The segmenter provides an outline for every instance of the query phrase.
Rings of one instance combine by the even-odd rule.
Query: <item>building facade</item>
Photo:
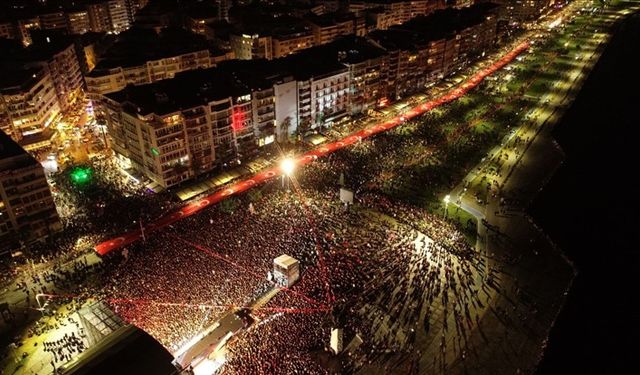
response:
[[[273,57],[272,49],[273,45],[272,37],[270,35],[248,34],[231,34],[229,38],[231,47],[235,57],[242,60],[261,59],[271,60]]]
[[[145,62],[144,64],[135,66],[120,66],[101,69],[99,66],[85,77],[88,93],[93,96],[96,94],[106,94],[122,90],[129,84],[139,85],[151,83],[160,80],[173,78],[178,73],[189,70],[198,69],[204,69],[213,66],[219,61],[232,57],[226,54],[219,56],[212,56],[209,50],[202,50]]]
[[[0,117],[4,124],[2,130],[17,142],[21,142],[26,138],[31,138],[41,136],[47,131],[61,111],[53,80],[46,67],[38,67],[25,70],[11,72],[10,81],[9,76],[3,81],[0,90]]]
[[[246,86],[238,83],[233,76],[213,69],[181,73],[173,79],[142,86],[131,86],[122,91],[104,96],[99,109],[106,118],[112,148],[124,164],[133,168],[161,186],[170,187],[218,167],[234,165],[243,160],[249,160],[257,154],[258,136],[267,137],[264,127],[273,129],[274,101],[272,88],[253,91]]]
[[[68,44],[67,46],[51,53],[48,58],[33,63],[39,65],[46,65],[55,87],[60,108],[63,112],[69,110],[73,104],[75,104],[78,99],[82,99],[84,94],[83,89],[84,82],[74,44]]]
[[[260,148],[277,140],[284,141],[293,136],[303,136],[331,125],[344,116],[366,112],[378,106],[424,89],[426,85],[464,65],[468,61],[492,46],[495,40],[496,24],[493,7],[485,4],[468,8],[442,10],[429,16],[418,18],[387,30],[370,34],[370,38],[342,37],[329,43],[272,60],[229,61],[215,68],[179,73],[174,78],[136,86],[129,86],[120,91],[105,95],[104,111],[112,141],[112,147],[121,158],[159,185],[169,187],[218,167],[229,166],[254,157]]]
[[[3,132],[0,132],[0,255],[6,256],[13,250],[37,241],[42,241],[63,228],[59,219],[45,175],[43,167],[31,156]]]
[[[309,17],[307,19],[312,32],[313,33],[315,45],[321,45],[329,43],[342,36],[353,35],[364,36],[366,32],[364,17],[357,17],[353,14],[326,14],[321,16]]]
[[[65,12],[61,11],[56,11],[54,12],[39,14],[40,26],[43,29],[47,29],[51,30],[60,29],[66,29],[67,25],[67,21],[66,19]]]
[[[109,31],[117,34],[126,30],[131,26],[132,20],[130,17],[130,13],[127,4],[127,0],[109,0],[107,3],[108,12],[111,26]]]
[[[90,23],[91,31],[96,32],[108,32],[112,31],[112,25],[110,17],[110,11],[108,3],[104,2],[93,2],[86,5],[86,9],[88,13]]]
[[[88,10],[82,9],[67,12],[66,14],[67,28],[70,34],[83,34],[87,32],[91,31],[91,24]]]
[[[272,46],[273,58],[284,57],[294,53],[314,46],[314,36],[310,30],[304,30],[299,32],[275,35],[272,38]]]

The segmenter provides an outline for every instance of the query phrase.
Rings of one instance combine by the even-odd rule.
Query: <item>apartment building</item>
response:
[[[3,131],[25,148],[31,150],[50,145],[51,133],[49,127],[60,112],[60,108],[53,80],[46,66],[20,70],[9,70],[0,79],[0,125]]]
[[[215,22],[221,20],[220,9],[215,6],[213,2],[208,3],[198,3],[198,5],[186,10],[184,18],[184,23],[186,28],[197,34],[205,35],[207,31],[207,25]]]
[[[91,2],[86,5],[86,9],[88,13],[90,24],[91,31],[96,32],[108,32],[112,31],[112,24],[111,22],[108,3],[104,2]]]
[[[37,161],[8,136],[0,130],[0,256],[9,256],[11,251],[32,243],[45,240],[52,234],[60,231],[62,227],[45,176],[43,168]]]
[[[132,20],[128,9],[126,0],[109,0],[107,3],[108,10],[111,23],[111,31],[117,34],[126,30],[131,26]]]
[[[305,28],[299,28],[295,30],[285,32],[281,32],[272,36],[272,48],[273,58],[280,58],[311,47],[314,46],[314,36],[310,30]]]
[[[55,31],[39,31],[34,34],[32,42],[28,47],[24,47],[17,41],[4,43],[0,55],[0,60],[4,65],[18,70],[24,67],[40,67],[45,68],[54,85],[60,110],[65,111],[79,99],[83,97],[83,87],[84,83],[79,61],[72,38]]]
[[[349,3],[349,11],[359,14],[366,15],[369,22],[375,25],[375,29],[385,30],[394,25],[398,25],[406,22],[416,17],[427,15],[436,10],[444,7],[444,1],[434,0],[361,0],[359,1],[353,1]]]
[[[233,54],[209,48],[204,37],[182,30],[167,29],[158,34],[152,30],[130,30],[120,35],[118,41],[111,47],[92,71],[85,76],[87,90],[90,95],[103,94],[119,91],[129,84],[140,85],[174,77],[178,73],[183,71],[210,67],[221,61],[233,58]]]
[[[236,58],[243,60],[260,59],[265,59],[269,60],[273,59],[273,43],[271,35],[261,35],[257,33],[251,34],[239,33],[241,34],[229,34],[231,48]]]
[[[106,118],[113,149],[122,161],[163,187],[169,187],[220,166],[227,166],[254,157],[258,149],[253,120],[265,114],[257,109],[269,108],[269,92],[253,93],[249,87],[239,83],[235,77],[217,68],[180,73],[172,79],[141,86],[130,86],[119,92],[105,95],[101,106]],[[266,101],[256,106],[254,101]]]
[[[311,55],[305,56],[296,56],[299,64],[293,67],[297,83],[298,132],[303,134],[312,129],[329,125],[334,121],[349,114],[349,69],[339,62],[323,63],[314,58],[310,59]]]
[[[335,55],[337,60],[349,69],[349,109],[351,114],[365,113],[369,110],[374,108],[389,95],[386,82],[389,68],[389,54],[385,50],[362,38],[350,36],[340,39],[327,46],[328,53]]]
[[[366,32],[364,17],[357,17],[352,13],[328,13],[320,16],[310,16],[306,18],[314,37],[314,45],[321,45],[329,43],[335,40],[341,36],[351,35],[364,36]]]
[[[39,14],[40,26],[43,29],[49,30],[62,29],[66,29],[67,23],[66,17],[64,11],[54,11],[52,12],[43,13]]]
[[[5,21],[1,21],[0,24],[0,38],[9,39],[14,39],[16,34],[16,30],[14,25],[13,22]]]
[[[536,19],[542,15],[544,11],[548,9],[555,2],[552,0],[514,0],[516,1],[503,2],[505,6],[507,19],[513,22],[532,21]]]
[[[31,30],[37,30],[41,28],[40,21],[39,17],[31,17],[19,19],[16,23],[18,32],[17,35],[24,45],[28,45],[32,43],[31,33],[30,35]]]
[[[380,30],[369,34],[370,38],[389,52],[389,65],[387,77],[388,90],[392,98],[398,98],[412,93],[429,83],[464,65],[472,57],[493,46],[496,37],[497,19],[496,6],[484,3],[465,8],[440,10],[425,17],[419,17],[400,25],[394,26],[388,30]]]
[[[394,100],[422,89],[430,82],[462,66],[471,58],[494,45],[496,25],[493,6],[482,4],[462,9],[446,9],[370,34],[368,39],[353,36],[341,37],[329,43],[272,60],[238,60],[222,62],[218,67],[180,73],[173,78],[138,86],[129,86],[115,93],[106,94],[99,110],[107,120],[113,148],[121,159],[161,186],[169,187],[217,167],[228,166],[249,158],[276,139],[284,140],[293,135],[304,135],[319,128],[328,127],[343,116],[369,111],[387,99]]]
[[[91,24],[90,20],[89,13],[86,9],[78,9],[76,10],[71,10],[66,13],[67,28],[70,34],[84,34],[91,31]]]
[[[84,94],[83,89],[84,82],[78,58],[73,41],[65,36],[53,36],[53,35],[37,41],[27,48],[26,53],[25,61],[27,65],[33,65],[46,66],[54,84],[61,112],[67,111],[78,99],[82,99]]]
[[[6,133],[28,150],[34,150],[50,146],[51,139],[55,134],[52,126],[56,117],[70,108],[84,97],[83,86],[83,79],[74,45],[70,37],[56,33],[48,32],[42,35],[35,35],[32,45],[25,47],[17,41],[5,42],[0,53],[0,62],[5,69],[0,85],[2,99],[1,110],[4,114],[2,117],[3,127]]]

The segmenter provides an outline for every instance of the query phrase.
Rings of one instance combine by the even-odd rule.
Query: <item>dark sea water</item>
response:
[[[578,96],[553,133],[567,155],[565,162],[532,205],[530,211],[534,218],[564,251],[577,268],[578,274],[572,289],[553,329],[545,356],[539,367],[538,374],[623,374],[640,373],[640,210],[640,20],[640,14],[636,14],[622,23]]]

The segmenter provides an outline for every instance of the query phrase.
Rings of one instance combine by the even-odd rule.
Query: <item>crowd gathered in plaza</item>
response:
[[[467,332],[482,307],[479,290],[489,295],[488,281],[492,271],[475,252],[455,225],[443,219],[441,214],[403,203],[387,195],[381,182],[388,173],[401,174],[404,166],[396,160],[411,160],[411,153],[422,153],[434,139],[414,140],[401,134],[389,134],[334,154],[296,173],[295,181],[282,185],[278,179],[259,188],[258,192],[234,198],[230,206],[212,208],[145,236],[145,240],[129,245],[122,255],[107,258],[93,267],[75,263],[71,270],[59,269],[30,281],[46,283],[34,293],[54,293],[73,292],[79,302],[92,298],[106,301],[118,315],[148,332],[174,353],[229,311],[243,307],[251,309],[260,298],[275,287],[272,275],[274,258],[286,253],[301,262],[301,280],[293,288],[284,288],[266,304],[251,311],[257,322],[230,342],[225,368],[232,373],[273,373],[273,366],[287,366],[287,373],[324,373],[323,354],[328,352],[330,328],[337,325],[344,329],[345,345],[356,335],[365,339],[360,348],[353,348],[352,360],[342,364],[348,366],[372,365],[384,358],[388,350],[406,355],[412,351],[417,332],[435,334],[427,328],[436,324],[456,326],[456,332]],[[339,186],[351,188],[356,194],[356,206],[348,207],[339,201]],[[381,159],[374,157],[381,147],[394,151]],[[92,283],[83,283],[82,278],[90,274],[97,276]],[[136,221],[128,216],[115,219],[114,223]],[[64,253],[71,253],[76,244],[68,241]],[[434,312],[432,307],[444,304],[444,311]],[[156,215],[173,205],[164,200],[165,205]],[[441,349],[447,346],[443,335]],[[425,244],[416,245],[419,237]],[[153,220],[150,212],[145,220]]]
[[[144,239],[128,246],[123,252],[92,265],[79,262],[47,272],[22,284],[27,302],[31,293],[69,294],[71,302],[80,305],[89,298],[106,301],[120,317],[150,333],[173,354],[229,311],[248,307],[256,321],[229,342],[225,370],[234,374],[325,373],[332,360],[326,358],[331,327],[343,328],[345,346],[358,335],[363,344],[351,346],[348,359],[337,366],[382,366],[390,352],[420,360],[414,344],[419,336],[437,337],[439,345],[430,366],[446,366],[445,352],[450,345],[460,353],[466,352],[466,337],[486,306],[486,300],[500,289],[500,273],[468,243],[461,230],[474,229],[472,223],[455,224],[444,219],[441,213],[430,210],[438,195],[451,187],[490,143],[507,132],[509,127],[474,133],[471,119],[460,121],[458,103],[451,108],[426,115],[389,132],[334,153],[295,173],[294,181],[283,184],[277,179],[253,190],[258,192],[232,198],[228,202],[146,235]],[[57,240],[58,252],[48,256],[62,264],[74,257],[85,242],[95,244],[114,232],[149,222],[176,208],[178,203],[163,194],[153,194],[121,173],[107,160],[93,162],[94,180],[90,188],[72,185],[65,171],[56,178],[55,198],[65,220],[65,236]],[[291,288],[283,288],[264,305],[256,306],[257,302],[276,287],[273,280],[273,260],[284,253],[301,262],[301,280]],[[85,348],[73,336],[60,342],[47,343],[46,347],[59,361]],[[339,199],[340,186],[353,190],[356,204],[348,208]],[[482,118],[495,115],[490,109],[475,114]],[[89,233],[78,244],[80,233]]]
[[[362,364],[375,363],[385,348],[405,353],[412,350],[419,321],[425,332],[439,320],[441,325],[452,325],[458,333],[469,330],[492,289],[498,289],[495,273],[466,241],[465,236],[439,214],[396,202],[376,193],[360,192],[355,206],[347,207],[339,201],[338,180],[326,182],[321,189],[305,188],[322,175],[332,177],[341,164],[335,157],[301,172],[286,191],[278,180],[261,188],[260,193],[234,198],[232,213],[218,208],[207,210],[148,236],[145,241],[129,246],[125,256],[107,260],[119,264],[103,273],[105,287],[94,292],[109,302],[119,315],[149,332],[174,353],[200,332],[229,311],[244,307],[251,309],[264,293],[274,288],[272,276],[274,258],[286,253],[300,261],[303,276],[295,286],[283,289],[265,305],[255,308],[256,323],[230,342],[225,368],[232,373],[273,373],[272,367],[287,365],[290,372],[323,373],[318,358],[328,350],[330,328],[337,325],[344,328],[346,342],[357,334],[368,339],[354,356]],[[438,314],[431,311],[432,306],[445,306]]]

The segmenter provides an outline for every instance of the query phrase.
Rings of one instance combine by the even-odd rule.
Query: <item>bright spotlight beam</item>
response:
[[[290,158],[286,158],[281,162],[280,167],[283,173],[288,176],[290,177],[293,173],[294,171],[296,166],[294,160]]]

